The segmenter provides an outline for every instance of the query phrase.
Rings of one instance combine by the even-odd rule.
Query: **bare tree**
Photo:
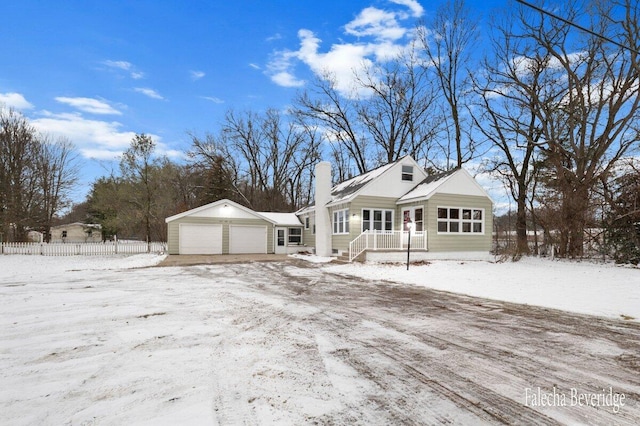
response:
[[[438,132],[441,121],[434,116],[436,111],[434,107],[435,92],[432,82],[428,80],[427,68],[422,66],[424,61],[419,56],[412,42],[397,58],[379,67],[368,67],[357,78],[358,85],[365,89],[357,104],[358,118],[364,130],[377,147],[382,164],[392,162],[407,154],[417,158],[427,151],[431,141]]]
[[[298,95],[294,101],[295,107],[295,113],[300,121],[306,121],[319,128],[330,145],[332,153],[338,167],[338,175],[341,179],[345,179],[351,174],[350,170],[353,163],[358,174],[367,172],[372,166],[370,159],[373,153],[371,142],[363,133],[358,125],[358,111],[355,93],[350,97],[344,97],[337,89],[336,77],[327,73],[315,80],[310,91],[306,91]]]
[[[2,224],[0,239],[11,241],[25,241],[28,227],[32,224],[32,218],[37,204],[38,186],[37,188],[38,178],[34,161],[38,146],[37,134],[35,130],[22,115],[12,109],[0,108],[0,216]]]
[[[498,151],[498,155],[484,161],[489,170],[503,178],[517,207],[515,220],[516,240],[516,255],[529,254],[527,230],[527,220],[528,200],[532,201],[531,187],[534,176],[533,164],[537,147],[541,142],[543,124],[538,113],[538,105],[557,102],[554,98],[548,98],[549,93],[547,88],[556,84],[548,79],[555,77],[547,72],[551,58],[543,48],[531,40],[523,39],[517,36],[515,27],[520,20],[528,20],[527,14],[522,11],[511,10],[501,19],[495,19],[493,23],[492,52],[483,62],[483,71],[472,78],[477,101],[477,112],[473,117],[476,128]]]
[[[45,236],[47,243],[50,237],[50,231],[55,215],[70,204],[70,194],[78,179],[78,172],[77,155],[71,142],[63,137],[54,142],[50,136],[45,135],[40,138],[40,143],[35,157],[38,179],[38,185],[41,193],[40,208],[42,212],[41,227]]]
[[[305,174],[318,159],[318,150],[319,140],[308,127],[302,127],[293,121],[286,121],[278,110],[270,109],[264,115],[248,112],[238,114],[230,110],[226,115],[223,130],[231,144],[231,152],[238,160],[241,171],[241,177],[248,185],[245,195],[252,208],[261,210],[274,211],[288,210],[296,207],[296,195],[291,192],[299,187]]]
[[[630,0],[611,2],[594,0],[583,6],[575,2],[558,4],[556,11],[570,21],[588,21],[587,28],[592,32],[576,34],[571,26],[541,13],[536,19],[521,20],[522,35],[540,45],[549,57],[548,73],[557,75],[546,88],[555,102],[539,102],[536,107],[543,138],[540,144],[549,167],[555,172],[554,187],[562,196],[560,254],[573,257],[583,254],[583,233],[588,217],[591,190],[601,177],[608,174],[622,156],[639,147],[640,97],[639,90],[640,80],[638,3]],[[618,40],[625,48],[607,41],[607,39]]]
[[[435,74],[439,92],[445,100],[443,109],[446,113],[444,117],[451,120],[452,129],[446,128],[444,138],[448,139],[453,134],[453,143],[455,144],[456,162],[457,167],[473,158],[477,147],[468,132],[465,136],[465,126],[464,112],[467,106],[466,97],[470,91],[469,66],[472,62],[472,51],[478,37],[477,20],[470,15],[470,11],[463,0],[449,0],[438,9],[431,22],[418,26],[418,36],[421,42],[428,60],[424,65]]]
[[[192,145],[187,154],[190,160],[188,166],[189,174],[192,178],[187,180],[184,184],[183,192],[192,194],[199,205],[227,198],[240,203],[249,205],[250,203],[239,187],[239,159],[231,152],[232,144],[227,132],[222,131],[216,136],[210,133],[205,134],[204,138],[191,133]]]

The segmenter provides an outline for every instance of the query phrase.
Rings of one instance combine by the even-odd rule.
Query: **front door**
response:
[[[278,254],[286,254],[287,252],[286,241],[287,236],[286,235],[286,228],[282,228],[278,227],[276,229],[276,242],[275,253]]]
[[[420,232],[424,231],[424,220],[423,211],[424,211],[422,207],[406,207],[402,209],[403,227],[403,231],[408,231],[408,224],[410,221],[413,225],[412,232]]]
[[[402,230],[405,231],[403,235],[403,243],[406,247],[408,240],[409,223],[413,224],[412,225],[411,232],[414,236],[416,232],[420,233],[424,231],[424,217],[423,213],[424,211],[423,207],[403,207],[401,213],[402,211]]]

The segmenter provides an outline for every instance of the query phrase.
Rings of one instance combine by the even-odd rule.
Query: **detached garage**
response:
[[[168,254],[256,254],[293,252],[305,249],[303,242],[299,239],[293,239],[288,242],[283,252],[281,242],[276,235],[287,234],[302,234],[302,224],[294,213],[259,213],[229,200],[221,200],[170,217],[165,219],[168,227]],[[280,241],[276,250],[276,240]]]

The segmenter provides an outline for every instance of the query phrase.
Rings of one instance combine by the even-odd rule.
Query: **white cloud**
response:
[[[249,63],[249,65],[252,69],[253,68],[257,70],[259,70],[262,68],[256,64],[252,63]]]
[[[107,60],[103,62],[103,63],[109,67],[114,68],[115,68],[127,71],[131,69],[133,65],[129,62],[125,61],[117,61]]]
[[[280,86],[285,87],[301,87],[305,84],[304,80],[299,80],[292,74],[286,71],[282,71],[272,75],[270,79]]]
[[[122,113],[103,101],[97,99],[82,97],[56,97],[55,100],[61,103],[67,104],[81,111],[82,111],[94,114],[109,115],[121,115]]]
[[[27,101],[25,97],[21,94],[13,92],[7,93],[0,93],[0,104],[4,104],[8,107],[18,109],[18,110],[31,109],[35,106]]]
[[[277,40],[282,39],[282,35],[278,33],[277,33],[272,36],[266,38],[267,43],[268,42],[271,42]]]
[[[412,34],[415,22],[411,22],[403,26],[400,22],[409,19],[409,15],[416,17],[421,16],[424,12],[421,6],[414,0],[396,0],[391,3],[409,8],[410,14],[403,8],[395,10],[384,10],[373,7],[365,8],[350,22],[344,26],[345,36],[358,38],[355,42],[343,41],[331,45],[327,51],[321,51],[321,40],[309,29],[298,30],[299,47],[296,51],[284,50],[275,52],[267,66],[266,73],[276,85],[288,87],[299,87],[306,82],[295,75],[296,65],[301,64],[306,66],[319,78],[333,78],[336,89],[344,96],[350,97],[354,95],[356,77],[363,69],[374,69],[377,65],[397,56],[407,45]]]
[[[396,4],[401,5],[408,7],[411,11],[413,16],[415,17],[419,17],[423,15],[424,13],[424,8],[417,1],[413,0],[389,0],[392,2]]]
[[[153,89],[147,88],[134,88],[134,92],[135,91],[149,97],[153,99],[157,99],[162,100],[165,98],[158,93],[158,92]]]
[[[207,100],[208,100],[215,103],[220,104],[224,103],[224,100],[221,99],[216,97],[203,96],[200,98]]]
[[[356,18],[345,26],[346,33],[358,37],[365,37],[370,36],[382,40],[397,40],[403,37],[408,30],[404,28],[400,27],[396,19],[397,13],[389,12],[373,7],[369,7],[362,10]]]
[[[130,144],[135,132],[121,130],[122,124],[116,121],[106,121],[86,119],[80,113],[68,113],[56,114],[45,111],[44,116],[30,121],[36,129],[42,132],[65,137],[73,142],[84,157],[97,159],[112,160],[118,157]]]
[[[196,80],[198,80],[202,78],[206,75],[204,72],[200,71],[192,71],[194,70],[190,71],[191,79],[195,81]]]
[[[116,121],[107,121],[87,119],[79,113],[65,113],[59,114],[43,111],[41,117],[30,120],[34,127],[41,132],[64,137],[72,141],[84,158],[100,160],[117,161],[124,151],[129,147],[136,132],[122,130],[123,125]],[[157,154],[178,158],[184,154],[179,151],[171,149],[161,142],[161,137],[154,134],[147,133],[157,144]]]
[[[133,64],[127,61],[120,61],[106,60],[101,62],[108,67],[114,69],[125,71],[129,72],[130,77],[136,80],[144,78],[144,73],[136,70]]]
[[[320,40],[311,32],[307,30],[302,30],[298,33],[301,40],[301,46],[296,56],[312,70],[317,76],[324,77],[328,75],[335,79],[336,89],[345,96],[352,96],[354,88],[354,80],[357,71],[367,67],[371,67],[374,63],[367,57],[374,52],[373,45],[361,44],[334,44],[327,53],[320,53]]]

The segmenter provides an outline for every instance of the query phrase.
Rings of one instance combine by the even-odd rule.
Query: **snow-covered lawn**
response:
[[[637,366],[636,322],[640,316],[640,270],[606,265],[526,259],[518,263],[458,262],[437,261],[427,265],[386,265],[282,264],[212,265],[153,268],[164,256],[150,255],[87,257],[0,256],[0,425],[108,424],[170,425],[350,423],[379,424],[438,421],[459,424],[492,423],[492,411],[518,424],[554,419],[571,423],[584,421],[627,424],[640,415],[638,401],[631,401],[617,414],[608,409],[524,407],[525,388],[539,386],[582,389],[591,392],[610,386],[633,397],[640,389],[631,377]],[[565,316],[530,308],[514,311],[486,301],[414,290],[413,285],[609,317],[620,321]],[[412,285],[385,284],[381,279]],[[635,317],[634,321],[622,321],[620,316]],[[344,275],[365,277],[364,282]]]
[[[417,285],[439,290],[498,300],[558,309],[577,313],[640,321],[640,268],[588,262],[557,261],[531,257],[515,262],[492,263],[481,261],[435,261],[426,265],[410,265],[408,272],[405,264],[364,264],[356,263],[329,267],[331,271],[352,275],[367,279],[386,280]]]

